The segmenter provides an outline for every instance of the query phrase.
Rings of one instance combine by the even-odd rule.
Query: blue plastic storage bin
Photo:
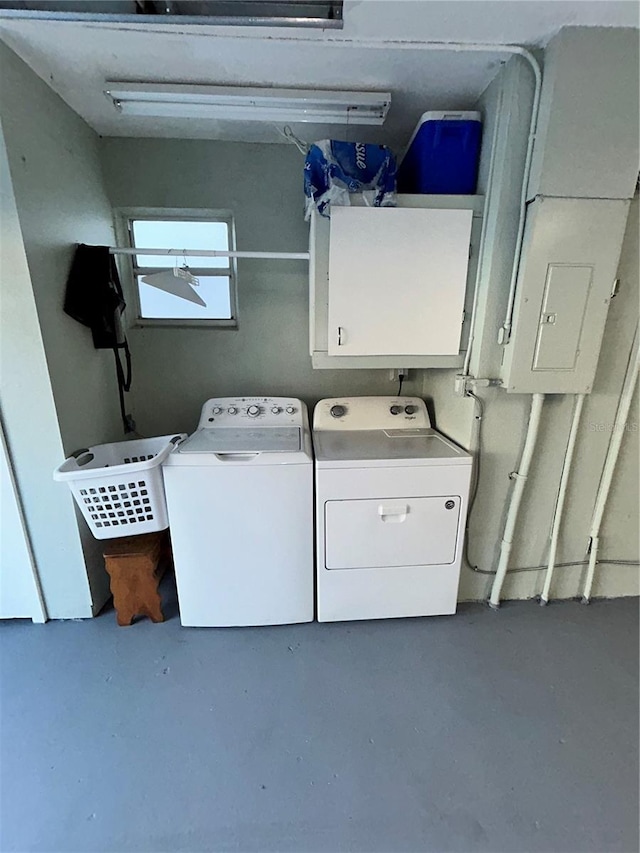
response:
[[[480,112],[465,111],[461,112],[427,112],[423,114],[411,139],[398,171],[398,191],[402,193],[431,194],[474,194],[476,190],[482,129]]]

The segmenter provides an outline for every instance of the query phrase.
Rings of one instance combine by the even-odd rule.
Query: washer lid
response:
[[[339,432],[335,431],[315,431],[314,436],[314,445],[317,462],[325,467],[330,467],[330,463],[338,463],[339,467],[348,467],[349,463],[360,462],[379,465],[387,463],[412,464],[470,464],[471,455],[457,446],[433,429],[400,429]]]
[[[222,427],[199,429],[189,438],[180,445],[178,449],[180,454],[199,453],[223,453],[250,452],[273,453],[298,452],[301,448],[301,432],[299,427]]]

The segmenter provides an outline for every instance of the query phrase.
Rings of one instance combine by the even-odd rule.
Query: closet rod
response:
[[[193,250],[146,248],[132,248],[110,247],[109,252],[113,255],[148,255],[178,257],[220,257],[254,259],[304,260],[309,260],[310,256],[309,252],[290,253],[282,252],[260,252],[205,250]]]

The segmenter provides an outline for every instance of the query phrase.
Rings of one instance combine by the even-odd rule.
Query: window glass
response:
[[[215,222],[180,220],[133,220],[132,225],[134,246],[145,248],[164,248],[181,250],[206,249],[224,251],[229,251],[229,225],[225,222]],[[224,268],[229,267],[229,258],[203,257],[191,257],[186,260],[191,267]],[[136,255],[136,263],[137,267],[167,267],[167,259],[160,256]]]
[[[133,255],[134,280],[137,285],[141,320],[233,320],[233,263],[226,257],[188,256],[190,257],[147,255]],[[130,219],[132,246],[153,249],[192,250],[198,249],[228,251],[232,248],[230,223],[224,220],[175,219]],[[199,284],[194,285],[183,277],[175,275],[175,271],[186,265]],[[143,282],[148,277],[154,278],[154,282]]]
[[[230,296],[230,278],[223,276],[203,276],[199,275],[199,286],[194,288],[195,292],[205,301],[206,308],[142,282],[142,276],[138,276],[141,317],[151,319],[232,319]]]

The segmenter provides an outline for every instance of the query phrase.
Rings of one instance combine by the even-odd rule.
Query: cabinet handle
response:
[[[337,345],[342,347],[343,343],[343,327],[339,326],[337,328]]]

